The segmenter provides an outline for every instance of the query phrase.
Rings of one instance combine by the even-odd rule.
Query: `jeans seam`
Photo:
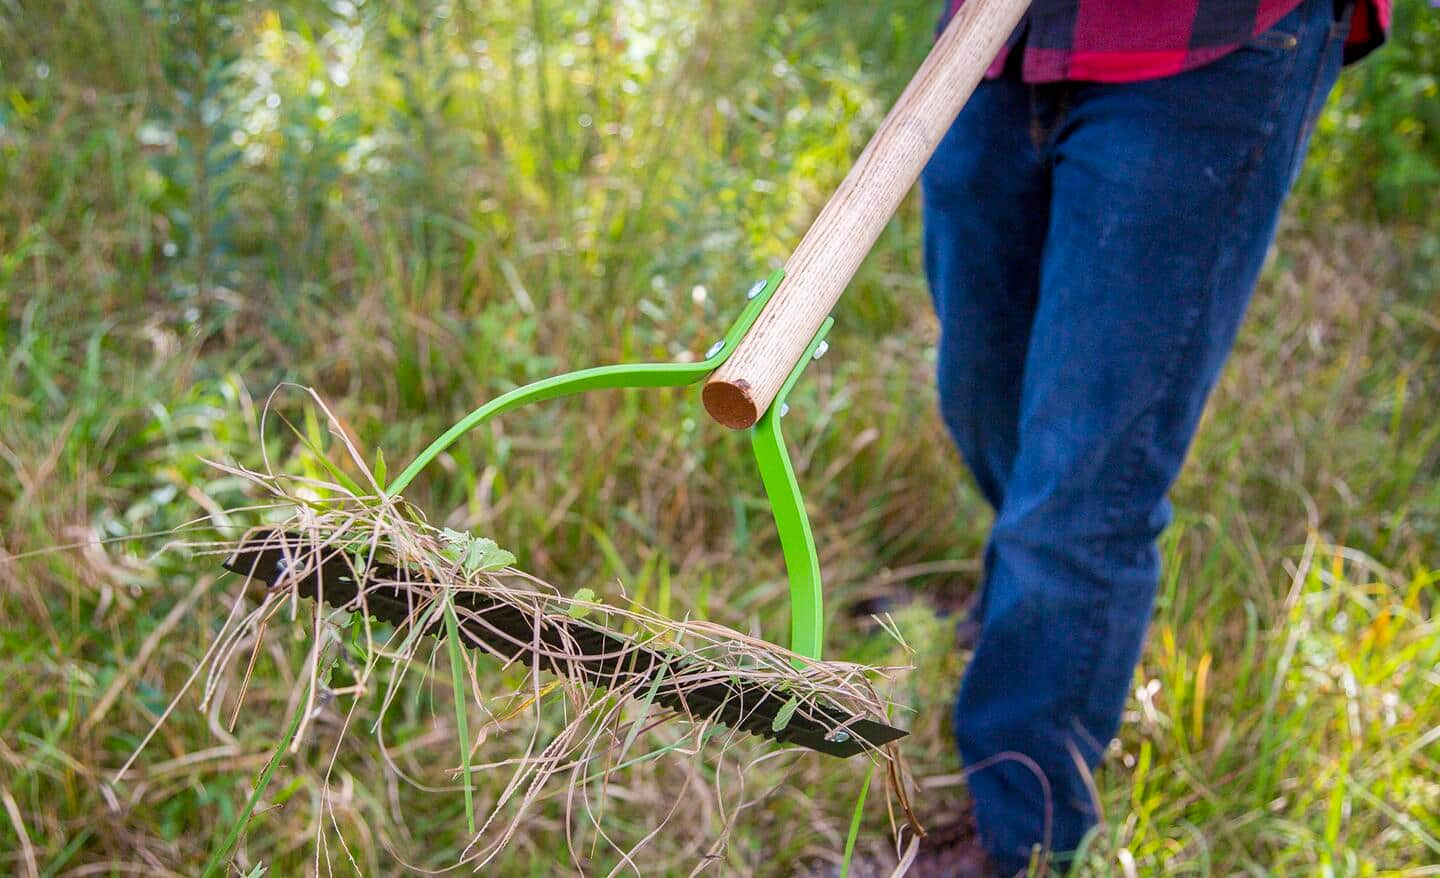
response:
[[[1298,161],[1302,148],[1324,108],[1323,101],[1319,107],[1314,106],[1321,88],[1331,53],[1335,51],[1337,40],[1342,41],[1348,36],[1348,23],[1340,21],[1331,22],[1325,41],[1320,50],[1319,61],[1316,65],[1307,94],[1304,115],[1293,139],[1290,158],[1292,167],[1291,182],[1298,171]]]
[[[1249,153],[1243,166],[1237,171],[1227,236],[1217,236],[1211,271],[1204,285],[1205,301],[1186,309],[1182,339],[1164,370],[1156,391],[1141,410],[1131,441],[1123,451],[1123,468],[1103,506],[1105,525],[1114,528],[1126,499],[1134,493],[1150,436],[1141,443],[1139,435],[1153,433],[1158,416],[1158,405],[1166,397],[1178,374],[1181,364],[1194,346],[1201,317],[1219,284],[1224,253],[1233,249],[1241,230],[1234,220],[1257,184],[1255,170],[1262,160],[1277,124],[1283,89],[1276,89],[1276,94],[1266,110],[1267,129],[1264,137]],[[1096,666],[1103,638],[1101,630],[1109,625],[1106,610],[1116,597],[1112,589],[1096,593],[1086,614],[1081,653],[1088,673],[1076,675],[1062,704],[1067,715],[1083,717],[1081,710],[1094,684]],[[1288,80],[1294,73],[1298,52],[1289,54],[1282,80]],[[1091,548],[1103,558],[1106,546],[1098,538]]]
[[[1278,121],[1276,117],[1281,106],[1281,89],[1276,89],[1276,95],[1266,110],[1267,136],[1249,152],[1245,163],[1236,173],[1237,182],[1226,236],[1218,236],[1211,271],[1204,286],[1207,301],[1211,299],[1220,280],[1222,255],[1233,248],[1241,230],[1233,218],[1240,213],[1240,207],[1250,195],[1255,182],[1254,171],[1261,162]],[[1138,420],[1153,431],[1157,404],[1166,397],[1184,358],[1194,343],[1194,331],[1205,305],[1198,302],[1185,311],[1186,322],[1182,344],[1178,346],[1167,364],[1158,388],[1142,410]],[[1120,490],[1112,494],[1105,506],[1106,525],[1112,526],[1117,522],[1123,500],[1134,492],[1143,459],[1144,442],[1132,442],[1126,450],[1125,465],[1117,481]],[[1283,79],[1289,79],[1293,74],[1298,53],[1292,53],[1288,59]]]

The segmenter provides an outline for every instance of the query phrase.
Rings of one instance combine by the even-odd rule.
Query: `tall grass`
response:
[[[243,721],[229,724],[242,681],[223,677],[205,711],[184,700],[122,784],[109,781],[193,670],[237,597],[208,561],[141,537],[199,517],[240,529],[249,490],[200,459],[317,467],[304,447],[258,431],[258,398],[283,379],[317,385],[360,443],[402,460],[481,399],[563,368],[700,354],[729,322],[750,282],[782,260],[927,46],[934,12],[929,3],[683,4],[645,0],[279,5],[158,2],[0,5],[0,635],[0,673],[12,684],[0,712],[0,867],[22,874],[196,874],[243,811],[295,712],[303,620],[277,619],[251,670]],[[1109,822],[1089,843],[1083,874],[1421,874],[1440,859],[1440,639],[1434,612],[1440,536],[1440,323],[1436,322],[1434,229],[1426,214],[1381,212],[1382,227],[1346,209],[1364,188],[1339,186],[1345,144],[1324,139],[1175,497],[1179,517],[1165,537],[1166,580],[1123,730],[1097,780]],[[685,393],[625,391],[524,410],[449,451],[408,493],[441,525],[491,534],[544,579],[648,604],[778,639],[786,593],[779,551],[743,438],[714,427]],[[917,253],[918,213],[910,203],[887,231],[838,312],[833,354],[798,387],[788,429],[815,525],[832,609],[899,578],[922,594],[966,594],[987,518],[933,415],[933,331]],[[446,768],[460,747],[449,674],[424,673],[380,728],[394,761],[358,744],[332,752],[346,709],[333,699],[275,773],[233,854],[237,870],[388,873],[455,862],[466,841],[464,797]],[[733,812],[693,810],[645,849],[647,873],[793,874],[802,862],[839,860],[864,767],[789,753],[756,761],[634,765],[604,818],[621,833],[640,833],[690,770],[745,804]],[[945,723],[959,669],[949,622],[919,604],[897,615],[918,667],[897,689],[930,817],[954,807],[962,791]],[[557,810],[522,825],[501,875],[551,875],[567,829]],[[893,660],[891,641],[831,613],[831,654],[879,664]],[[874,797],[863,813],[858,856],[883,860],[890,819]],[[585,870],[603,874],[618,864],[599,847]],[[474,773],[477,809],[500,794]],[[431,794],[394,781],[399,772],[441,789]],[[330,689],[356,682],[342,661]]]

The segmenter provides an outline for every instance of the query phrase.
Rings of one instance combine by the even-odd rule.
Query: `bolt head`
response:
[[[704,356],[704,359],[708,359],[719,353],[724,348],[724,342],[723,341],[716,341],[707,351]]]
[[[827,340],[822,340],[813,353],[813,359],[818,360],[824,356],[828,352],[829,344]]]
[[[828,740],[837,743],[845,743],[849,741],[850,737],[849,733],[842,729],[843,730],[838,730],[828,736]]]
[[[768,280],[762,279],[756,281],[749,289],[746,296],[747,300],[757,297],[764,289]]]

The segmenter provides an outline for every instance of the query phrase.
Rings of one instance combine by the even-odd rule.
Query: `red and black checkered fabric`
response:
[[[1019,45],[1021,75],[1028,82],[1076,81],[1125,82],[1162,77],[1192,69],[1224,56],[1268,29],[1297,6],[1302,0],[1037,0],[989,70],[990,77],[1001,74],[1012,50]],[[1346,63],[1359,59],[1383,43],[1390,25],[1392,0],[1356,0],[1345,51]],[[948,0],[947,20],[966,0]]]

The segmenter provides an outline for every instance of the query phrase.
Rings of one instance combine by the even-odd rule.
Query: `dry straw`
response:
[[[235,606],[197,669],[203,711],[239,676],[229,724],[239,722],[266,630],[305,622],[309,642],[292,698],[293,720],[281,749],[300,749],[317,717],[350,699],[339,736],[368,731],[385,766],[399,782],[428,792],[463,791],[469,818],[468,843],[452,867],[480,869],[498,862],[542,801],[562,797],[573,861],[592,861],[594,850],[577,850],[577,827],[589,823],[590,845],[607,845],[620,869],[643,871],[635,856],[685,804],[703,795],[731,830],[740,810],[716,782],[719,764],[742,751],[754,762],[771,761],[788,751],[735,748],[745,733],[662,707],[655,699],[659,679],[618,673],[603,687],[556,674],[533,651],[507,661],[460,648],[457,628],[484,623],[465,608],[478,598],[513,606],[535,621],[536,643],[542,626],[575,618],[617,634],[637,649],[660,650],[683,660],[667,664],[665,686],[684,691],[720,681],[778,687],[791,695],[787,709],[816,719],[816,705],[884,722],[893,708],[876,687],[904,668],[802,660],[788,649],[705,620],[666,618],[632,601],[604,602],[586,588],[571,596],[508,565],[514,558],[488,541],[432,526],[417,508],[383,490],[384,474],[373,471],[322,400],[306,389],[358,479],[326,461],[327,479],[276,472],[267,458],[263,472],[215,462],[217,469],[250,482],[267,500],[266,538],[283,548],[298,579],[325,558],[344,557],[361,589],[353,605],[338,608],[300,598],[292,580],[272,589],[238,576]],[[455,735],[464,740],[452,785],[440,785],[412,776],[389,753],[383,722],[411,676],[453,681]],[[603,824],[607,800],[633,772],[655,771],[662,760],[689,760],[682,783],[637,839]],[[869,748],[863,757],[882,772],[897,842],[920,829],[909,806],[910,778],[897,747]],[[402,588],[409,609],[403,625],[375,624],[364,606],[369,595]],[[186,543],[195,554],[218,559],[230,555],[244,539]],[[348,647],[352,684],[331,690],[326,674]],[[276,753],[228,845],[232,849],[279,761]],[[728,829],[697,852],[696,870],[715,860]],[[428,665],[448,650],[452,674],[436,673]],[[484,789],[479,815],[472,810],[472,784]],[[860,772],[852,760],[834,762],[831,770]],[[404,577],[375,577],[376,569],[402,569]],[[295,432],[318,455],[314,437]],[[337,738],[326,782],[341,748]],[[283,613],[289,625],[273,625]]]

